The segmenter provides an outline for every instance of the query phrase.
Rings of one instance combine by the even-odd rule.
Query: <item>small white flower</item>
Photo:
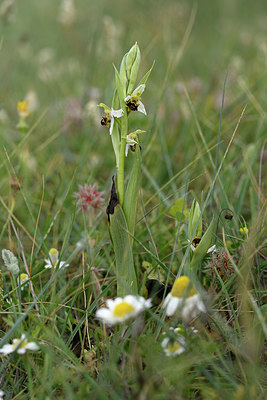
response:
[[[118,297],[114,300],[110,299],[106,301],[107,308],[102,308],[96,311],[96,317],[100,319],[107,324],[112,325],[118,323],[123,322],[128,319],[134,317],[140,313],[144,310],[151,307],[151,300],[149,299],[147,300],[140,296],[128,295],[123,298]]]
[[[175,328],[175,330],[172,326],[170,329],[171,333],[170,337],[168,337],[164,338],[161,344],[162,348],[163,348],[166,355],[174,357],[184,352],[185,350],[185,345],[186,345],[184,337],[180,334],[181,328]],[[166,332],[164,332],[164,335],[166,335]]]
[[[28,342],[25,334],[22,334],[20,339],[13,339],[12,344],[6,344],[0,349],[0,353],[7,355],[13,352],[17,352],[19,354],[25,354],[27,349],[28,350],[39,350],[39,346],[34,342]]]
[[[25,283],[28,282],[29,278],[29,276],[25,273],[20,274],[20,277],[17,278],[18,284],[19,286],[19,283],[21,287],[21,291],[23,291],[25,286],[26,286]]]
[[[197,292],[194,286],[190,282],[189,277],[185,276],[181,276],[175,281],[170,293],[166,297],[163,303],[163,307],[166,308],[166,316],[172,316],[180,307],[181,315],[182,319],[186,322],[188,322],[195,318],[200,312],[206,312],[206,308],[200,296]]]
[[[0,390],[0,400],[2,400],[4,395],[5,395],[4,391]]]
[[[58,19],[63,25],[72,25],[75,20],[76,16],[76,12],[75,5],[73,1],[74,0],[62,0],[59,12]]]
[[[104,108],[105,115],[101,120],[101,125],[110,127],[110,135],[112,134],[114,125],[114,118],[120,118],[122,117],[124,113],[122,109],[116,110],[115,110],[112,108],[110,108],[103,103],[101,103],[97,106]]]
[[[211,253],[216,252],[217,248],[216,250],[216,245],[211,246],[208,250],[207,253]]]
[[[15,275],[19,273],[18,259],[17,258],[12,252],[6,249],[3,249],[2,252],[2,258],[6,267],[8,270],[10,272]]]
[[[146,131],[140,130],[139,129],[127,135],[126,140],[125,156],[129,155],[128,154],[128,151],[131,146],[131,148],[134,152],[135,150],[135,145],[139,143],[136,140],[137,134],[143,133]]]
[[[58,263],[58,259],[59,253],[57,249],[53,248],[52,247],[49,251],[49,255],[50,259],[45,259],[46,264],[47,263],[44,267],[45,268],[49,268],[49,269],[58,267],[60,269],[63,267],[68,267],[69,265],[64,261],[60,261],[60,263]]]
[[[39,107],[39,103],[36,92],[32,90],[31,90],[26,94],[25,99],[28,103],[28,108],[29,112],[37,111],[35,110]]]
[[[141,96],[144,91],[145,87],[145,84],[141,84],[134,90],[132,94],[127,96],[124,100],[128,108],[132,111],[138,111],[146,115],[146,112],[144,104],[141,101]]]

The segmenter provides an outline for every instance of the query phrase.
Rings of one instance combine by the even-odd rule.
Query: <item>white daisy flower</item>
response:
[[[52,247],[49,251],[49,259],[45,259],[46,264],[47,263],[44,267],[45,268],[49,268],[49,269],[58,267],[60,269],[63,267],[67,267],[70,265],[65,262],[66,261],[60,261],[58,264],[59,253],[57,249],[53,248]]]
[[[139,143],[136,141],[137,135],[138,134],[146,132],[142,130],[139,130],[139,129],[127,135],[126,140],[125,157],[126,155],[127,157],[129,148],[131,148],[132,151],[135,151],[135,145]]]
[[[25,334],[22,334],[20,339],[13,339],[13,343],[11,344],[6,344],[0,349],[0,353],[7,355],[13,352],[17,352],[19,354],[25,354],[27,349],[28,350],[39,350],[39,346],[34,342],[28,342]]]
[[[186,322],[188,322],[195,318],[200,312],[206,312],[206,308],[199,294],[196,290],[194,285],[190,281],[189,277],[185,276],[181,276],[175,281],[170,293],[166,297],[163,303],[163,307],[166,308],[166,316],[172,316],[180,307],[181,315],[182,319]]]
[[[194,238],[191,244],[190,245],[192,251],[195,251],[197,247],[201,240],[200,238]],[[207,254],[212,253],[217,251],[216,245],[212,245],[207,251]],[[189,239],[188,242],[190,243]]]
[[[96,311],[96,317],[100,319],[107,324],[112,325],[118,323],[123,322],[128,319],[134,317],[140,313],[144,310],[151,307],[151,300],[149,299],[147,300],[140,296],[128,295],[123,298],[118,297],[114,300],[110,299],[106,301],[107,308],[102,308]]]
[[[141,84],[134,90],[132,94],[127,96],[124,100],[129,110],[134,111],[138,111],[146,115],[146,112],[144,104],[141,101],[141,96],[144,91],[145,87],[145,84]]]
[[[120,118],[122,117],[124,113],[122,109],[116,110],[115,110],[112,108],[110,108],[103,103],[101,103],[97,106],[104,108],[105,115],[101,120],[101,125],[105,126],[109,126],[110,134],[111,135],[113,131],[114,121],[115,121],[114,118]]]
[[[21,291],[23,291],[25,286],[25,283],[28,282],[29,278],[27,274],[26,273],[22,273],[21,272],[20,277],[17,278],[18,284],[19,286],[19,283],[21,287]]]
[[[170,327],[171,335],[172,336],[164,338],[161,344],[162,348],[163,348],[166,355],[174,357],[184,352],[185,350],[185,345],[186,345],[184,337],[180,334],[181,330],[181,328],[176,328]],[[166,335],[165,331],[163,335]]]

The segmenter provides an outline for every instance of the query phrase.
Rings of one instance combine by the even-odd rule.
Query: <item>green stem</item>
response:
[[[26,368],[28,380],[28,386],[30,397],[31,399],[33,395],[33,383],[31,369],[31,365],[30,361],[29,356],[27,353],[25,358],[26,360]]]
[[[123,205],[124,197],[124,166],[125,156],[126,142],[126,138],[128,130],[128,120],[127,113],[125,110],[124,115],[121,119],[121,143],[120,150],[119,165],[117,171],[118,195],[121,206]]]

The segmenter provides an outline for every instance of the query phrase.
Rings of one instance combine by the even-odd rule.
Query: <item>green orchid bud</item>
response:
[[[128,83],[127,94],[131,94],[135,86],[140,63],[141,59],[141,56],[139,47],[136,42],[135,45],[131,48],[126,57],[126,73],[128,81]]]
[[[123,88],[123,96],[127,95],[126,94],[127,87],[128,85],[128,81],[126,69],[126,60],[128,53],[128,51],[124,56],[121,63],[120,68],[119,74],[121,83]]]
[[[191,207],[189,216],[188,235],[188,239],[190,242],[195,238],[201,238],[202,232],[202,222],[200,206],[196,200],[194,200]]]

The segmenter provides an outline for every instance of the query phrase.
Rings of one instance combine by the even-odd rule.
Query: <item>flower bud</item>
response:
[[[120,79],[123,89],[124,93],[124,95],[126,95],[126,91],[128,83],[127,75],[126,70],[126,60],[128,53],[126,53],[123,58],[120,67],[120,73],[119,71]]]
[[[194,237],[201,238],[202,232],[202,222],[200,206],[196,200],[194,200],[191,207],[189,217],[188,233],[188,237],[189,241],[192,241]]]
[[[19,273],[18,259],[17,258],[12,252],[6,249],[3,249],[2,252],[2,258],[6,267],[8,270],[10,272],[15,275]]]
[[[128,83],[127,94],[131,94],[135,86],[137,76],[141,59],[141,56],[139,47],[136,42],[135,44],[129,51],[126,57],[125,63],[126,65],[126,74],[128,81]]]
[[[59,253],[57,249],[53,248],[52,247],[49,251],[49,256],[54,266],[55,265],[56,265],[58,261],[58,259]]]

